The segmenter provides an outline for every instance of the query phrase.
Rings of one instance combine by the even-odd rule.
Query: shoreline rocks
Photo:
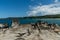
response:
[[[15,24],[14,27],[10,28],[6,30],[5,33],[3,33],[4,31],[2,31],[0,32],[0,40],[60,40],[60,35],[58,34],[55,31],[59,31],[60,32],[59,30],[60,30],[57,26],[54,30],[50,28],[53,26],[53,27],[57,25],[50,25],[48,26],[48,24],[47,23],[42,23],[40,24],[39,22],[38,24],[34,24],[34,26],[31,25],[31,24],[18,25],[18,24]],[[37,27],[34,29],[34,27]],[[48,27],[51,26],[51,27]],[[47,27],[46,26],[47,26]],[[49,29],[48,28],[49,28]],[[39,32],[40,31],[40,32]]]

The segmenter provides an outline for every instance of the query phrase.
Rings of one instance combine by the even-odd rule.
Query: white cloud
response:
[[[60,1],[58,0],[53,1],[56,3]]]
[[[29,10],[31,11],[28,11],[28,16],[34,16],[40,13],[40,14],[45,15],[51,15],[56,14],[60,14],[60,3],[57,3],[53,4],[45,5],[33,7]]]

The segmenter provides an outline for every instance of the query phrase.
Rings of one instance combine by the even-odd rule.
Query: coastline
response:
[[[37,28],[35,29],[32,28],[34,27],[30,25],[32,24],[20,24],[22,25],[15,24],[15,26],[11,28],[7,29],[3,29],[3,32],[0,28],[0,40],[60,40],[60,28],[58,33],[57,33],[53,30],[49,28],[48,30],[47,27],[49,26],[45,26],[48,24],[44,23],[46,24],[42,23],[41,25],[43,26],[40,31],[41,31],[41,34]],[[13,25],[13,24],[12,23],[12,25]]]

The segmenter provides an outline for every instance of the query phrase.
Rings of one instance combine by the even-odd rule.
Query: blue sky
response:
[[[23,0],[0,0],[0,17],[4,17],[2,18],[7,17],[17,17],[26,16],[26,12],[28,9],[28,7],[30,3],[30,1],[26,0],[27,1]]]
[[[60,0],[0,0],[0,18],[13,17],[17,17],[30,16],[32,15],[33,16],[37,14],[37,15],[41,15],[41,11],[40,13],[41,10],[42,12],[42,14],[46,12],[44,11],[43,11],[45,9],[44,7],[43,9],[42,6],[46,7],[47,6],[48,6],[56,4],[59,4],[57,2]],[[42,8],[42,10],[39,9],[36,7]],[[55,5],[55,6],[56,6],[57,5]],[[59,7],[60,7],[60,6],[59,5]],[[54,8],[54,7],[53,6],[53,8]],[[57,10],[57,9],[56,8],[56,10]],[[46,10],[46,11],[47,11],[48,10]],[[41,7],[40,7],[40,6],[41,6]]]

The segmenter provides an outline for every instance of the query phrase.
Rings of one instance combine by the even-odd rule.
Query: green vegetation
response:
[[[58,15],[51,15],[39,16],[35,16],[23,17],[9,17],[9,19],[17,19],[15,18],[20,19],[31,19],[29,18],[33,19],[34,17],[34,19],[39,18],[37,19],[46,18],[60,18],[60,14],[56,14]]]
[[[60,18],[60,14],[56,14],[58,15],[51,15],[39,16],[35,16],[23,17],[12,17],[4,18],[0,18],[1,20],[5,19],[3,20],[8,19],[13,19],[11,20],[18,19],[31,19],[29,18],[33,19],[37,19],[38,17],[38,19],[47,18]]]
[[[22,17],[26,19],[27,18],[60,18],[60,14],[56,14],[58,15],[50,15],[40,16],[36,16],[26,17]]]

